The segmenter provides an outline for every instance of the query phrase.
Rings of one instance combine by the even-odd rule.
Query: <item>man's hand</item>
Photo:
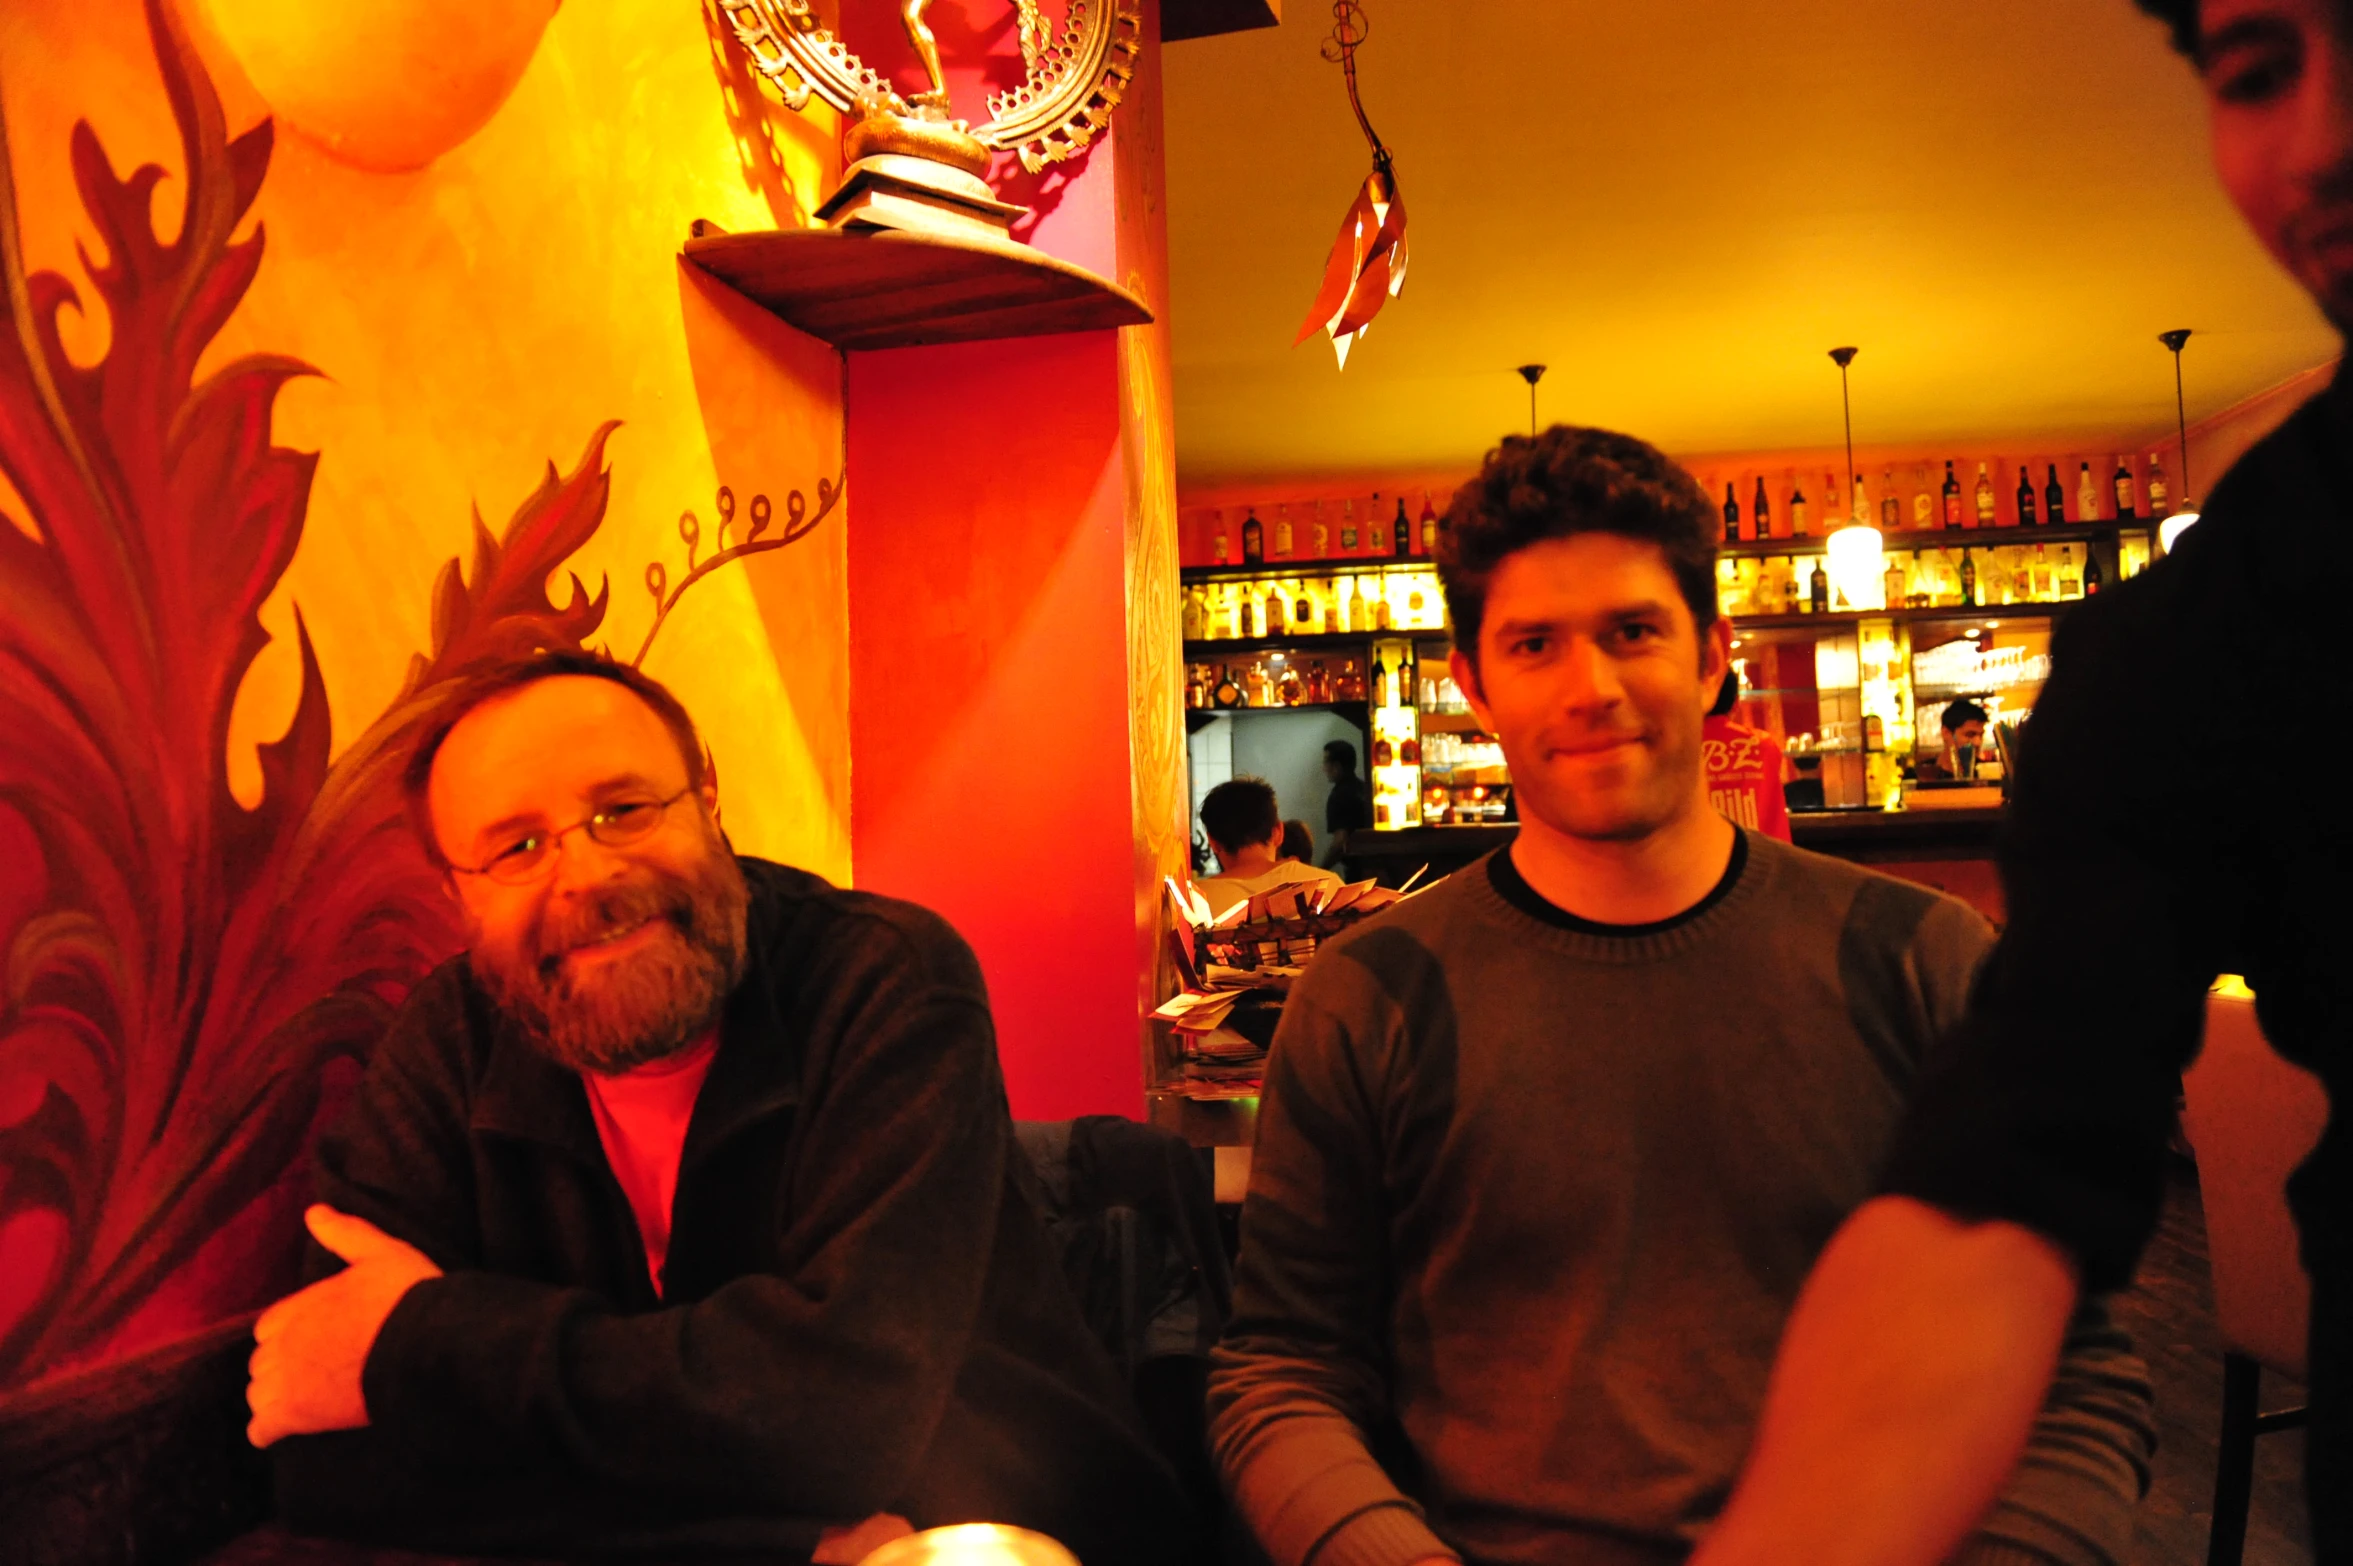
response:
[[[813,1566],[855,1566],[884,1545],[912,1534],[915,1530],[907,1520],[894,1514],[876,1513],[853,1527],[832,1527],[825,1530],[811,1558]]]
[[[317,1242],[350,1264],[345,1270],[278,1301],[259,1317],[253,1330],[257,1346],[250,1360],[248,1440],[264,1449],[283,1436],[361,1427],[369,1422],[361,1385],[362,1369],[385,1319],[412,1286],[442,1273],[424,1254],[361,1220],[319,1203],[306,1209],[305,1222]]]

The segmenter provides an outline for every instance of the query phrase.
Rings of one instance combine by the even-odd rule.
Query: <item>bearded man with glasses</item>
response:
[[[469,948],[413,991],[376,1052],[350,1110],[317,1149],[316,1281],[259,1318],[249,1391],[253,1443],[276,1448],[281,1515],[298,1529],[434,1550],[738,1555],[848,1562],[908,1528],[984,1519],[1053,1534],[1089,1560],[1152,1563],[1189,1559],[1193,1528],[1107,1357],[1089,1335],[1035,1214],[1004,1096],[983,980],[968,946],[935,914],[733,852],[719,828],[716,782],[690,718],[666,688],[591,654],[545,654],[485,668],[454,684],[423,729],[405,779],[413,825],[463,913]]]

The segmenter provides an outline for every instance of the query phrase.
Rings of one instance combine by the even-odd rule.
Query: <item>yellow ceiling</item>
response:
[[[1518,363],[1544,361],[1543,417],[1618,426],[1679,452],[1827,447],[1840,438],[1834,344],[1862,346],[1853,374],[1857,443],[1878,447],[2032,439],[2063,447],[2154,435],[2172,423],[2171,365],[2154,334],[2180,324],[2197,330],[2185,359],[2193,421],[2334,356],[2338,339],[2246,233],[2212,179],[2195,81],[2126,0],[1366,0],[1372,32],[1358,59],[1367,111],[1393,150],[1411,216],[1412,272],[1341,372],[1322,337],[1291,348],[1343,210],[1370,166],[1335,68],[1319,59],[1328,8],[1296,0],[1281,27],[1174,45],[1167,53],[1172,310],[1180,480],[1191,488],[1239,480],[1465,467],[1528,416]]]

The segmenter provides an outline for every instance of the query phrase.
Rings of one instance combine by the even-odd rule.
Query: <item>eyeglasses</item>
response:
[[[578,822],[557,830],[532,832],[514,839],[479,866],[450,865],[455,874],[482,876],[502,885],[526,885],[553,869],[562,839],[574,831],[585,831],[591,840],[606,847],[621,847],[649,838],[664,821],[668,808],[694,791],[691,785],[665,799],[623,798],[612,801]]]

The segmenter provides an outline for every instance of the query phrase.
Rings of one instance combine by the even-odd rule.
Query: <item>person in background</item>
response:
[[[1971,909],[1934,891],[1734,827],[1709,803],[1702,726],[1729,666],[1729,629],[1715,607],[1715,506],[1687,474],[1639,440],[1560,426],[1538,438],[1509,437],[1449,505],[1437,556],[1458,645],[1452,673],[1512,767],[1523,823],[1513,844],[1327,943],[1289,993],[1269,1058],[1245,1207],[1235,1307],[1210,1372],[1211,1443],[1240,1513],[1275,1566],[1677,1562],[1704,1533],[1747,1451],[1775,1344],[1802,1277],[1839,1218],[1862,1202],[1941,1028],[1958,1015],[1992,933]],[[1972,1566],[2100,1566],[2124,1560],[2155,1434],[2146,1375],[2096,1301],[2080,1312],[2027,1463],[1956,1560]]]
[[[1989,717],[1985,708],[1974,700],[1962,699],[1947,703],[1940,717],[1941,749],[1935,757],[1921,757],[1915,762],[1917,776],[1923,782],[1975,777],[1977,759],[1981,756]],[[1965,771],[1961,753],[1962,747],[1966,747],[1969,760]]]
[[[1733,717],[1739,694],[1738,672],[1727,672],[1703,726],[1703,757],[1710,803],[1731,822],[1788,843],[1792,838],[1783,785],[1787,768],[1783,749],[1770,733]]]
[[[1346,740],[1331,740],[1324,747],[1322,769],[1332,786],[1327,796],[1325,866],[1336,868],[1344,861],[1353,832],[1371,827],[1371,803],[1363,780],[1356,774],[1357,758],[1356,748]]]
[[[394,1017],[348,1110],[316,1150],[315,1281],[259,1317],[248,1394],[253,1444],[275,1448],[280,1516],[294,1529],[442,1553],[733,1555],[849,1563],[909,1527],[1000,1520],[1052,1533],[1090,1560],[1185,1562],[1194,1532],[1173,1476],[1154,1451],[1107,1355],[1088,1331],[1030,1199],[1031,1179],[1009,1116],[982,973],[964,940],[932,912],[730,851],[703,745],[675,696],[638,671],[590,654],[552,653],[491,665],[453,683],[427,722],[406,776],[412,824],[464,916],[470,948],[426,977]]]
[[[1304,821],[1296,818],[1286,818],[1282,824],[1282,833],[1277,852],[1277,861],[1312,865],[1314,861],[1314,844],[1311,830]]]
[[[2353,1026],[2353,818],[2328,786],[2344,742],[2324,730],[2318,757],[2284,766],[2281,736],[2311,733],[2315,673],[2341,663],[2342,587],[2353,564],[2353,379],[2341,368],[2329,387],[2248,452],[2210,492],[2201,517],[2153,569],[2069,612],[2012,786],[2002,865],[2008,922],[1946,1067],[1921,1088],[1876,1200],[1856,1212],[1826,1250],[1779,1354],[1772,1399],[1740,1487],[1695,1566],[1928,1566],[1943,1559],[2003,1485],[2044,1398],[2063,1324],[2080,1296],[2125,1285],[2161,1211],[2180,1072],[2200,1047],[2208,988],[2220,972],[2245,976],[2269,1041],[2326,1085],[2333,1111],[2317,1147],[2287,1184],[2311,1288],[2306,1480],[2316,1561],[2353,1561]],[[2145,0],[2203,81],[2219,181],[2257,237],[2342,334],[2353,327],[2353,0]],[[2149,736],[2178,732],[2184,712],[2197,715],[2199,742],[2148,765]]]
[[[1205,795],[1198,816],[1219,860],[1221,874],[1199,880],[1195,885],[1216,916],[1254,895],[1288,885],[1340,885],[1340,878],[1333,871],[1280,857],[1283,828],[1275,791],[1264,780],[1244,775],[1215,786]]]

